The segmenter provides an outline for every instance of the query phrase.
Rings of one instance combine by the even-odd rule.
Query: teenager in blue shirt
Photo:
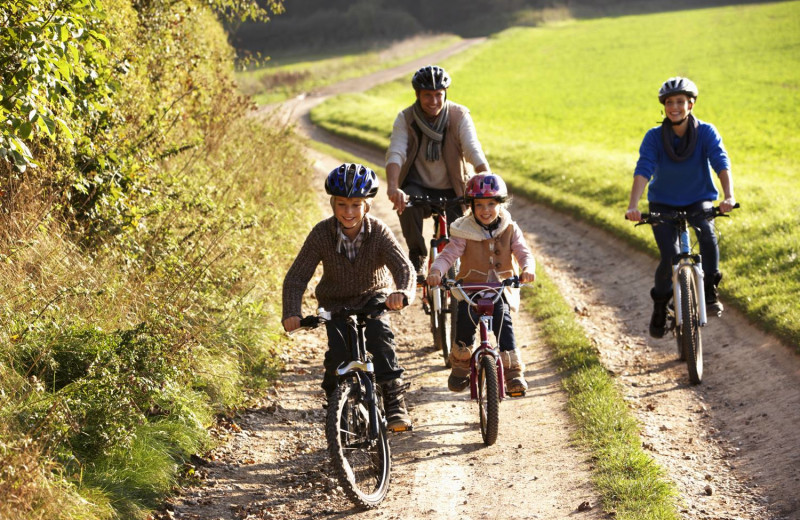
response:
[[[659,91],[659,102],[664,105],[665,118],[662,124],[649,130],[641,144],[628,206],[625,216],[628,220],[640,221],[642,216],[637,204],[647,187],[650,212],[686,211],[691,214],[711,207],[719,194],[714,184],[712,170],[718,175],[724,198],[718,205],[722,213],[728,213],[735,204],[729,157],[724,147],[721,136],[713,125],[696,119],[692,113],[698,94],[697,86],[688,78],[674,77],[664,82]],[[672,296],[672,260],[679,252],[677,226],[670,224],[653,225],[653,233],[662,257],[655,273],[654,286],[651,291],[654,307],[649,327],[650,336],[662,338],[666,331],[667,306]],[[719,267],[719,248],[713,219],[697,216],[690,219],[690,224],[697,230],[705,282],[706,305],[709,315],[720,314],[724,308],[718,299],[717,287],[722,277]]]

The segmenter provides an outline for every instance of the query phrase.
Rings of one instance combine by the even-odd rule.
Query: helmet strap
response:
[[[485,230],[491,233],[498,229],[501,220],[499,216],[492,222],[487,225],[482,223],[478,218],[475,211],[475,204],[474,199],[471,202],[472,216],[478,225]]]

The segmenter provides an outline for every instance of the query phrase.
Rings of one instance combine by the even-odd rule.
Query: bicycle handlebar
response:
[[[408,199],[406,206],[426,206],[439,211],[444,211],[449,208],[464,204],[464,200],[463,197],[449,198],[445,198],[441,197],[437,198],[426,196],[411,195]]]
[[[492,303],[496,302],[501,296],[504,288],[507,287],[519,288],[526,285],[521,282],[518,276],[515,275],[500,282],[489,282],[467,283],[457,280],[442,278],[441,283],[442,287],[446,290],[459,292],[465,301],[469,302],[473,306],[478,305],[472,301],[471,297],[483,291],[489,291],[494,293],[494,297],[492,297]],[[467,291],[472,293],[468,295]]]
[[[397,312],[403,309],[394,310],[388,308],[385,301],[376,304],[363,307],[358,309],[348,308],[344,308],[334,312],[319,308],[317,314],[303,317],[300,320],[300,327],[288,333],[290,335],[299,330],[316,328],[328,321],[335,319],[346,319],[352,316],[370,318],[376,318],[387,312]],[[408,300],[406,296],[403,299],[403,308],[408,305]]]
[[[690,214],[685,211],[655,212],[645,212],[641,213],[641,221],[636,223],[635,226],[668,222],[683,220],[697,216],[704,216],[709,219],[719,217],[729,217],[728,213],[721,213],[718,207],[713,207],[706,210],[701,210]],[[740,204],[737,202],[732,209],[740,208]]]

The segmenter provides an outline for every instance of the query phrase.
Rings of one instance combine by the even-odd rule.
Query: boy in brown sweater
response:
[[[359,164],[345,163],[329,173],[324,187],[330,196],[334,215],[320,222],[313,228],[285,277],[283,288],[283,326],[288,333],[300,327],[302,297],[319,263],[323,264],[323,274],[315,292],[320,307],[333,312],[346,308],[359,308],[385,300],[389,309],[396,310],[413,301],[415,294],[414,269],[390,229],[379,219],[367,215],[372,199],[378,192],[378,180],[373,171]],[[372,354],[377,382],[383,389],[388,429],[406,429],[412,425],[404,402],[405,385],[401,378],[403,371],[397,359],[393,332],[384,317],[367,320],[365,336],[367,350]],[[333,320],[326,323],[328,346],[324,361],[325,373],[322,386],[329,397],[336,387],[336,368],[350,356],[344,340],[347,323]]]

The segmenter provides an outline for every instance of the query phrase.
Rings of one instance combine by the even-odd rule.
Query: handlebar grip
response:
[[[317,316],[308,316],[301,318],[300,323],[300,327],[314,328],[320,325],[321,319]]]

